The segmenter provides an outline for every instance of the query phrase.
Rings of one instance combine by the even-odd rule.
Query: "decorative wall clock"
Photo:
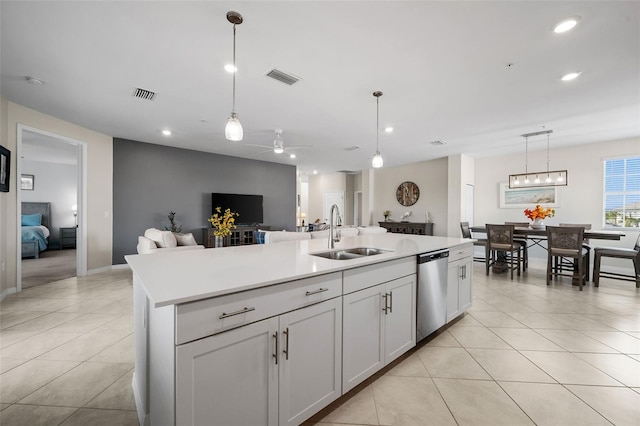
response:
[[[415,204],[419,200],[420,192],[418,186],[414,182],[406,181],[399,185],[396,191],[396,196],[397,200],[401,205],[406,206],[410,206]]]

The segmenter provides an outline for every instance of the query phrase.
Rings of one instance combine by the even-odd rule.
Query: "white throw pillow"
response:
[[[158,247],[163,248],[177,247],[177,242],[175,237],[173,233],[169,231],[163,231],[154,228],[150,228],[145,231],[144,236],[154,241]]]
[[[157,247],[156,243],[152,240],[148,238],[141,236],[138,237],[138,241],[137,250],[138,254],[144,254],[149,253],[154,250],[158,248]]]
[[[197,245],[197,243],[192,233],[175,233],[174,235],[176,239],[178,247],[179,246],[193,246]]]

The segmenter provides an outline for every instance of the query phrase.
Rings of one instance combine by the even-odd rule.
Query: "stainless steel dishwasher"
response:
[[[449,250],[440,250],[417,255],[418,271],[417,304],[417,341],[420,341],[441,327],[446,324],[447,286],[447,278]]]

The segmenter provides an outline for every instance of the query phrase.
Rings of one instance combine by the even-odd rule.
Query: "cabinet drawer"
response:
[[[470,244],[465,244],[457,246],[450,248],[449,263],[453,262],[457,260],[472,256],[473,256],[473,243],[468,243]]]
[[[402,277],[416,273],[417,267],[417,262],[416,258],[412,256],[407,258],[399,259],[344,271],[343,285],[344,289],[343,292],[346,294],[386,282]]]
[[[181,344],[277,315],[336,297],[342,294],[342,281],[340,272],[323,275],[215,298],[177,305],[176,310],[176,344]]]

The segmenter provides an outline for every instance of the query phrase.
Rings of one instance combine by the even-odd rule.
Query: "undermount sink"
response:
[[[336,260],[346,260],[353,259],[385,253],[390,251],[376,248],[359,247],[359,248],[346,249],[338,250],[316,253],[310,253],[312,255],[329,259]]]

